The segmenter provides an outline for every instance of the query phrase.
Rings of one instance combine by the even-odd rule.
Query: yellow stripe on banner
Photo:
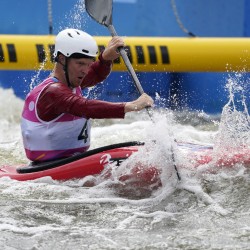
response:
[[[125,37],[126,50],[135,70],[139,72],[210,72],[243,71],[250,72],[250,38],[178,38],[156,37]],[[55,36],[51,35],[0,35],[0,70],[36,70],[40,69],[47,70],[52,70],[53,66],[53,60],[54,42]],[[104,48],[110,39],[110,37],[95,37],[100,51]],[[126,67],[120,58],[114,62],[114,71],[126,71]]]
[[[0,70],[36,70],[42,67],[46,70],[53,68],[53,64],[50,59],[51,52],[48,50],[52,46],[54,49],[54,36],[46,35],[48,36],[41,36],[25,35],[27,36],[19,35],[0,35]],[[12,47],[9,46],[12,45]]]

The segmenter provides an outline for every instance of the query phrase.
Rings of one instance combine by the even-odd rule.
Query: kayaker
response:
[[[21,127],[24,146],[28,160],[39,162],[58,159],[70,156],[88,150],[90,143],[90,118],[96,119],[113,118],[124,118],[126,112],[139,111],[154,104],[152,98],[146,94],[141,95],[139,98],[131,102],[121,103],[114,103],[97,100],[90,100],[82,96],[82,89],[96,85],[106,79],[112,70],[112,63],[119,55],[117,48],[124,45],[123,39],[119,37],[113,37],[108,44],[104,51],[101,52],[96,61],[98,50],[97,44],[93,37],[83,31],[75,29],[65,29],[56,36],[54,56],[55,58],[55,65],[51,75],[32,90],[26,97],[22,114]]]

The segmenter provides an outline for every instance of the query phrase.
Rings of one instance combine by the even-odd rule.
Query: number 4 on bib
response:
[[[88,126],[88,121],[86,121],[78,137],[78,140],[84,140],[84,143],[86,143],[89,136],[88,133],[88,128],[87,124]]]

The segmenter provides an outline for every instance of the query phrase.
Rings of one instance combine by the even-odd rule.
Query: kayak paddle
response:
[[[85,0],[85,8],[88,14],[96,21],[100,24],[106,26],[109,30],[112,36],[117,36],[116,30],[115,29],[112,23],[112,18],[113,0]],[[133,68],[125,50],[123,47],[121,47],[118,49],[128,70],[131,75],[137,89],[140,94],[141,94],[145,93],[135,72]],[[179,181],[181,179],[177,169],[175,162],[174,152],[172,148],[171,149],[172,158],[174,166]],[[152,117],[148,109],[147,110],[149,117],[153,122]]]

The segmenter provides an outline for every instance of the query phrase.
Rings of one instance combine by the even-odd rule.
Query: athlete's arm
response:
[[[68,113],[77,116],[82,117],[99,119],[106,118],[124,118],[125,114],[125,103],[113,103],[97,100],[89,100],[83,97],[73,94],[71,90],[65,85],[61,83],[57,82],[49,85],[44,89],[40,95],[37,105],[37,110],[39,118],[45,121],[49,121],[54,119],[63,113]]]
[[[82,88],[89,87],[93,86],[100,82],[101,82],[107,78],[111,71],[112,67],[112,61],[106,60],[104,60],[101,53],[98,58],[98,60],[91,65],[88,73],[84,78],[81,85]]]

